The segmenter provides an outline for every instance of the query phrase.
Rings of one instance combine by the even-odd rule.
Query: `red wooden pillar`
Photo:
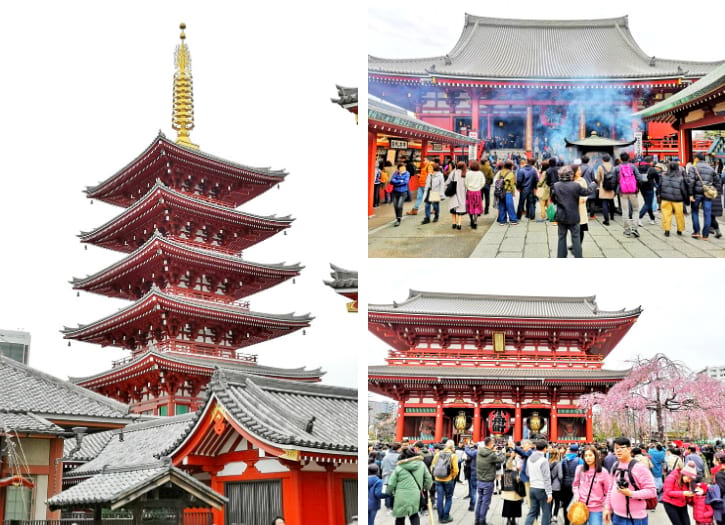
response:
[[[520,441],[523,435],[522,420],[522,414],[519,402],[517,402],[515,410],[514,436],[514,441]]]
[[[62,491],[62,463],[60,460],[63,456],[63,439],[57,438],[50,441],[49,462],[48,485],[47,495],[45,499]],[[46,520],[56,520],[60,519],[60,510],[52,512],[46,506]],[[40,497],[39,501],[44,501]]]
[[[402,399],[399,403],[397,419],[396,424],[396,438],[395,438],[397,442],[401,442],[403,438],[404,426],[404,402]]]
[[[558,441],[558,409],[555,404],[552,407],[550,419],[550,424],[549,441]]]
[[[440,442],[443,436],[443,412],[442,403],[439,402],[436,407],[436,416],[435,425],[434,438],[436,442]]]
[[[341,494],[337,494],[335,490],[334,475],[335,464],[329,463],[325,464],[326,476],[326,485],[328,505],[327,511],[328,515],[327,523],[333,525],[340,522],[337,518],[335,510],[335,502],[339,502],[343,499]]]
[[[491,107],[490,106],[488,110],[489,112],[487,116],[487,139],[492,139],[492,114],[490,113],[491,109]]]
[[[586,414],[586,442],[593,442],[593,426],[592,409],[588,407]]]
[[[632,108],[631,106],[632,113],[635,113],[639,111],[639,104],[637,95],[635,92],[632,102]],[[632,130],[633,134],[639,130],[639,122],[641,122],[637,119],[633,119],[632,122]]]
[[[527,104],[526,109],[525,138],[525,144],[526,154],[529,158],[533,156],[533,107]]]
[[[578,139],[580,140],[586,138],[586,115],[584,106],[580,106],[579,122]]]
[[[373,215],[373,197],[375,186],[374,187],[377,149],[377,132],[369,131],[368,134],[368,191],[368,215],[369,217]]]
[[[692,153],[692,137],[690,129],[684,129],[680,128],[678,131],[678,153],[680,160],[680,164],[684,167],[686,163],[691,161],[693,156]]]
[[[202,471],[211,473],[210,488],[219,494],[224,495],[224,483],[216,476],[221,467],[202,466]],[[225,523],[224,510],[212,508],[213,523],[220,524]]]
[[[427,139],[422,139],[421,144],[421,166],[422,164],[423,159],[425,159],[427,153],[428,143]]]
[[[471,128],[477,132],[479,139],[482,134],[480,128],[480,121],[479,112],[480,108],[479,93],[478,89],[473,88],[471,92],[472,116],[472,123]]]
[[[473,438],[472,436],[473,441],[477,443],[477,442],[481,441],[481,419],[480,414],[481,410],[477,403],[474,409],[473,420]]]

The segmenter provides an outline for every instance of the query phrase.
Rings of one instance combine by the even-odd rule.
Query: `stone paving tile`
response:
[[[453,232],[450,227],[450,216],[443,214],[439,223],[421,226],[422,216],[405,216],[400,227],[393,227],[392,207],[385,205],[375,210],[377,216],[369,222],[368,253],[370,257],[513,257],[517,252],[519,257],[536,258],[557,257],[558,229],[554,224],[523,219],[517,226],[499,226],[492,214],[480,217],[478,230],[472,230],[465,217],[462,232]],[[589,230],[585,236],[583,247],[584,257],[636,257],[640,258],[685,257],[725,257],[725,240],[712,238],[707,241],[690,238],[692,230],[690,216],[686,216],[686,228],[683,236],[677,236],[673,224],[671,237],[664,237],[660,215],[656,211],[656,224],[651,225],[646,218],[643,226],[638,228],[640,234],[639,238],[625,236],[623,219],[618,215],[609,226],[603,226],[601,215],[588,221]],[[406,202],[405,209],[409,209],[413,204]]]

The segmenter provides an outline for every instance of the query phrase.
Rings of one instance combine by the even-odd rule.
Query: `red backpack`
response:
[[[619,166],[620,181],[619,181],[621,193],[625,193],[630,194],[637,192],[637,180],[634,174],[633,165],[629,163],[625,163]]]

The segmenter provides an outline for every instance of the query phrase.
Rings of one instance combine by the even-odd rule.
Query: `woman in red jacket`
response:
[[[693,495],[691,488],[692,482],[696,479],[697,475],[696,467],[694,461],[689,461],[686,466],[681,469],[675,469],[668,475],[664,483],[662,501],[668,517],[673,525],[690,525],[690,521],[687,508],[687,504]]]

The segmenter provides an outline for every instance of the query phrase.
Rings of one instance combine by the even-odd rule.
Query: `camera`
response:
[[[617,480],[617,487],[620,489],[628,488],[629,484],[627,480],[626,480],[624,476],[624,472],[622,472],[622,473]]]

